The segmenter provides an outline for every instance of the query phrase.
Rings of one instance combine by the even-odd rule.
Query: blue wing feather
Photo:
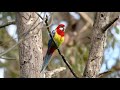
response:
[[[48,55],[47,53],[44,59],[44,60],[41,71],[40,72],[44,71],[44,70],[47,66],[50,61],[50,57],[51,59],[52,54]]]
[[[52,43],[52,39],[51,38],[48,42],[48,49],[50,47]]]
[[[50,48],[53,42],[54,41],[50,38],[48,42],[48,48]],[[52,30],[52,33],[51,31],[53,38],[55,34],[55,30]]]
[[[53,38],[55,34],[55,32],[56,30],[52,30],[52,33],[51,31]]]
[[[41,72],[45,69],[50,61],[50,59],[52,55],[52,54],[49,53],[50,48],[55,47],[53,46],[54,44],[52,38],[50,38],[48,42],[48,49],[46,55],[45,55],[42,67]],[[55,30],[52,31],[52,35],[54,38],[55,32]]]

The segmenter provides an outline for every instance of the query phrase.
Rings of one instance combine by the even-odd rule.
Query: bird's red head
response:
[[[65,25],[63,24],[59,24],[57,28],[55,29],[59,29],[64,31],[64,29]]]
[[[64,32],[65,30],[64,29],[65,25],[63,24],[59,24],[57,28],[56,29],[58,34],[62,36],[63,37],[64,36]]]

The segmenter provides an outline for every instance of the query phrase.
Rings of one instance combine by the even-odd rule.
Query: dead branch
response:
[[[4,55],[13,49],[24,40],[25,40],[25,38],[29,33],[31,31],[35,29],[40,23],[38,23],[32,30],[33,25],[37,22],[38,18],[37,19],[29,29],[29,30],[21,35],[19,35],[20,39],[18,42],[15,42],[17,43],[10,48],[5,51],[0,53],[0,57]]]
[[[79,13],[85,20],[85,21],[89,22],[92,27],[93,23],[93,20],[84,12],[79,12]]]
[[[0,28],[3,28],[10,25],[15,24],[17,23],[14,21],[10,21],[12,22],[8,22],[5,24],[0,26]]]
[[[93,20],[84,12],[78,12],[83,18],[86,22],[87,23],[83,26],[85,27],[82,27],[82,28],[79,33],[79,34],[85,31],[86,31],[89,26],[93,26]]]
[[[53,78],[51,77],[65,70],[67,68],[63,67],[61,67],[54,70],[50,71],[46,71],[45,70],[44,75],[45,73],[44,78]]]

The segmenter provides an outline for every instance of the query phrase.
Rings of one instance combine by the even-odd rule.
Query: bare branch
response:
[[[8,22],[5,24],[0,26],[0,28],[4,28],[4,27],[17,23],[14,21],[10,21],[12,22]]]
[[[58,68],[54,70],[50,71],[46,71],[45,74],[45,78],[50,78],[56,74],[61,72],[65,70],[67,68],[63,67],[59,67],[61,68]]]
[[[40,14],[36,13],[43,21],[44,17],[43,19],[42,16]]]
[[[78,12],[81,16],[86,22],[87,23],[83,26],[79,32],[79,34],[86,31],[86,29],[87,31],[89,26],[93,26],[93,20],[84,12]]]
[[[50,21],[49,25],[46,27],[50,27],[52,25],[53,19],[53,13],[50,13],[51,18]],[[44,21],[45,17],[43,19],[40,14],[36,13],[45,23],[45,19]]]
[[[25,40],[25,38],[29,33],[31,31],[35,29],[40,23],[38,23],[32,30],[33,25],[36,23],[39,18],[37,18],[37,19],[30,28],[29,30],[21,35],[19,36],[21,37],[19,41],[14,45],[12,47],[1,53],[0,52],[0,57],[4,55],[13,49],[24,40]]]
[[[0,57],[0,59],[12,60],[16,60],[16,58],[4,57]]]
[[[113,72],[111,71],[105,71],[107,72],[100,73],[97,77],[99,78],[109,74]]]
[[[103,28],[103,33],[109,28],[113,25],[111,24],[115,24],[113,23],[115,22],[120,18],[118,17],[116,18],[112,21],[108,23],[110,24],[108,24],[104,27]]]
[[[21,39],[14,45],[12,47],[1,53],[0,52],[0,57],[4,55],[13,49],[20,43],[23,41],[23,38]]]
[[[120,70],[116,71],[115,71],[105,76],[105,78],[120,78]]]
[[[88,22],[89,22],[92,27],[93,24],[93,20],[84,12],[77,12]]]
[[[90,25],[91,24],[87,22],[82,28],[79,32],[80,33],[81,33],[87,30],[87,29]]]

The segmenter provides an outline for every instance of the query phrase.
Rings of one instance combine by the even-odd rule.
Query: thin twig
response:
[[[45,27],[50,27],[52,25],[53,19],[53,13],[50,14],[51,18],[49,25]],[[45,22],[44,18],[45,19],[46,18],[41,17],[41,15],[37,13],[36,14]]]
[[[111,73],[113,72],[111,71],[105,71],[107,72],[100,73],[97,77],[99,78]]]
[[[104,27],[102,31],[103,31],[103,33],[115,22],[120,18],[118,17],[116,18]]]
[[[16,58],[12,58],[6,57],[0,57],[0,59],[12,60],[16,60]]]
[[[43,18],[42,17],[40,14],[36,13],[43,21],[45,19]]]
[[[20,43],[24,40],[23,39],[22,37],[17,43],[10,48],[5,51],[1,53],[0,52],[0,57],[4,55],[10,51],[14,48]]]
[[[74,71],[72,69],[70,65],[61,53],[54,39],[53,38],[53,37],[48,26],[48,16],[46,14],[46,20],[45,21],[47,28],[48,31],[50,36],[52,39],[54,43],[57,48],[59,54],[62,58],[62,59],[67,66],[70,70],[74,77],[78,78]],[[39,14],[35,13],[39,16],[40,16],[40,17],[43,21],[43,17],[42,19],[41,16]]]
[[[12,22],[8,22],[5,24],[0,26],[0,28],[3,28],[12,24],[15,24],[17,22],[13,21]]]
[[[24,33],[21,35],[19,36],[22,36],[18,42],[10,48],[5,51],[1,53],[0,52],[0,57],[4,55],[13,49],[24,40],[25,40],[25,38],[29,33],[31,31],[35,29],[40,23],[38,23],[32,30],[33,25],[36,23],[39,18],[37,18],[37,19],[33,24],[28,30],[28,31]]]

